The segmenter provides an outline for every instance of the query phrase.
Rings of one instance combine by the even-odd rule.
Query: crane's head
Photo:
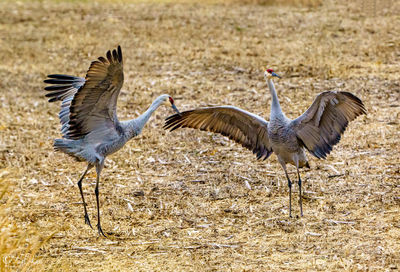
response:
[[[280,76],[275,73],[272,69],[267,69],[264,73],[265,80],[266,79],[271,79],[272,77],[276,77],[281,78]]]
[[[178,114],[180,114],[180,113],[176,106],[175,106],[173,98],[170,96],[169,97],[169,101],[173,110]]]

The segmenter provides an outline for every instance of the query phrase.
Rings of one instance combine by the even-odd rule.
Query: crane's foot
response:
[[[101,227],[100,223],[98,223],[97,226],[99,235],[105,237],[107,237],[104,233]]]
[[[93,228],[90,221],[88,214],[86,213],[84,217],[85,219],[85,224],[89,225],[92,229],[93,229]]]

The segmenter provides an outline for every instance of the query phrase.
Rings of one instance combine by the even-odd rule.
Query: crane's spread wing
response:
[[[121,47],[119,45],[117,50],[108,51],[106,55],[107,58],[99,57],[98,60],[92,62],[86,76],[84,85],[75,93],[70,103],[69,126],[65,136],[72,139],[78,139],[97,129],[104,129],[105,127],[115,130],[117,120],[116,111],[117,99],[121,88],[123,84],[123,63]]]
[[[164,128],[174,130],[181,127],[183,128],[187,127],[192,128],[219,133],[230,138],[250,150],[255,154],[256,154],[258,159],[262,158],[265,159],[269,157],[272,152],[271,145],[268,136],[268,122],[258,116],[238,108],[230,106],[221,106],[219,107],[211,107],[192,110],[173,115],[167,118]]]
[[[85,83],[85,79],[81,77],[77,77],[68,75],[52,74],[48,75],[48,79],[44,80],[44,82],[51,85],[44,88],[48,93],[44,96],[49,97],[49,102],[62,101],[61,108],[59,114],[59,118],[62,126],[61,131],[64,136],[65,137],[69,127],[69,120],[70,108],[71,102],[75,94]]]
[[[318,95],[313,103],[304,114],[294,120],[290,124],[295,131],[297,136],[309,151],[311,153],[318,158],[326,158],[326,155],[329,154],[333,146],[338,143],[349,122],[353,120],[358,116],[362,114],[366,114],[366,110],[362,101],[354,95],[348,92],[327,91]]]

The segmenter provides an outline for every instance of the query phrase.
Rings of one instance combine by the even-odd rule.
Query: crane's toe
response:
[[[107,237],[104,233],[100,224],[97,224],[98,232],[100,236]]]
[[[85,219],[85,224],[89,225],[92,229],[93,229],[93,228],[90,221],[88,214],[86,213],[84,217]]]

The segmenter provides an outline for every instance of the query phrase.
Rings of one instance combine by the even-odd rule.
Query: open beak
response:
[[[272,72],[271,75],[276,77],[280,78],[282,77],[278,75],[274,72]]]
[[[172,109],[178,114],[181,115],[181,114],[175,105],[176,104],[171,104]]]

